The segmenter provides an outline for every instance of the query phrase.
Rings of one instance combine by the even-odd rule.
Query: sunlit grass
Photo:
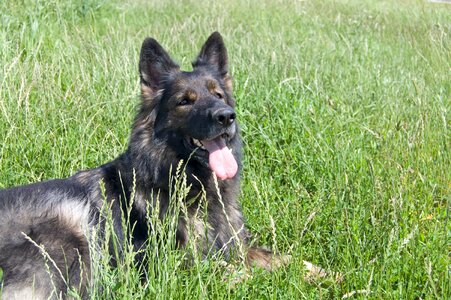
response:
[[[148,282],[140,283],[138,271],[127,255],[118,268],[109,268],[102,259],[95,268],[99,284],[93,288],[93,298],[131,299],[153,297],[166,299],[185,298],[330,298],[353,297],[421,299],[450,297],[449,257],[451,228],[448,213],[451,199],[450,72],[450,5],[420,1],[226,1],[222,3],[210,1],[24,1],[0,1],[0,188],[47,179],[69,176],[78,170],[97,166],[112,159],[125,150],[139,95],[137,61],[141,42],[147,36],[154,36],[186,69],[209,33],[219,29],[227,43],[245,149],[241,202],[248,225],[259,243],[293,256],[293,264],[272,274],[257,271],[251,279],[230,288],[218,261],[198,262],[188,269],[177,265],[184,254],[165,246],[159,250],[167,251],[164,259],[152,259],[154,273],[148,273]],[[346,275],[343,283],[307,284],[303,279],[303,259]]]

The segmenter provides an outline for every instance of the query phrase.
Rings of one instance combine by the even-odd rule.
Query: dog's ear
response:
[[[166,78],[170,77],[174,72],[178,71],[180,67],[172,60],[168,54],[156,40],[152,38],[146,38],[143,43],[140,54],[139,69],[143,96],[153,96],[162,86],[162,84]]]
[[[232,85],[231,78],[228,72],[228,57],[226,48],[220,32],[213,32],[209,37],[203,46],[198,56],[192,65],[194,69],[202,67],[211,68],[215,70],[222,78],[225,82],[227,88],[231,93]]]

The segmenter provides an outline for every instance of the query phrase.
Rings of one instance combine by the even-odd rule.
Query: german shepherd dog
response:
[[[196,221],[193,216],[199,205],[199,195],[204,193],[208,207],[206,211],[206,226],[196,222],[194,228],[206,237],[199,246],[205,258],[209,253],[220,253],[228,261],[238,244],[244,245],[245,260],[247,265],[256,265],[269,270],[282,261],[267,250],[250,246],[250,235],[245,227],[238,199],[241,162],[241,145],[234,100],[232,96],[232,81],[228,69],[227,53],[222,37],[215,31],[207,40],[193,63],[193,71],[183,72],[154,38],[148,38],[143,41],[139,62],[141,89],[141,102],[133,126],[127,150],[116,159],[97,168],[79,172],[66,179],[57,179],[0,191],[0,267],[4,273],[2,294],[4,299],[54,298],[67,297],[68,288],[74,287],[87,299],[90,282],[90,252],[88,236],[91,230],[103,226],[101,210],[106,204],[111,210],[116,236],[123,240],[130,234],[135,249],[141,249],[150,236],[148,210],[159,209],[159,215],[162,219],[169,213],[172,171],[176,169],[182,161],[185,178],[191,187],[187,196],[187,216],[179,215],[176,232],[176,245],[182,249],[189,243],[188,223]],[[123,229],[120,221],[125,213],[129,214],[133,228]]]

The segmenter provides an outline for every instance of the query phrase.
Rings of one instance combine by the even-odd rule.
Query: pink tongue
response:
[[[231,178],[235,176],[237,172],[238,168],[237,162],[231,152],[226,145],[224,139],[220,137],[211,140],[207,140],[201,141],[203,145],[209,153],[209,166],[219,179],[223,180]]]

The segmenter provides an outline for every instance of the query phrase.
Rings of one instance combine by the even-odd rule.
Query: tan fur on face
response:
[[[144,101],[148,101],[152,100],[155,96],[155,94],[153,90],[148,86],[145,84],[141,84],[141,90],[142,100]]]
[[[193,102],[197,100],[198,98],[198,96],[196,92],[192,90],[188,90],[185,94],[185,97],[191,102]]]
[[[207,88],[210,93],[211,94],[217,96],[215,95],[220,95],[223,100],[225,101],[224,92],[221,88],[217,83],[216,81],[210,79],[208,80],[207,81]]]
[[[218,90],[218,88],[216,82],[212,80],[207,80],[207,88],[210,92],[211,93],[217,92]]]
[[[224,78],[225,87],[228,93],[230,94],[232,93],[233,85],[231,76],[227,74]]]

